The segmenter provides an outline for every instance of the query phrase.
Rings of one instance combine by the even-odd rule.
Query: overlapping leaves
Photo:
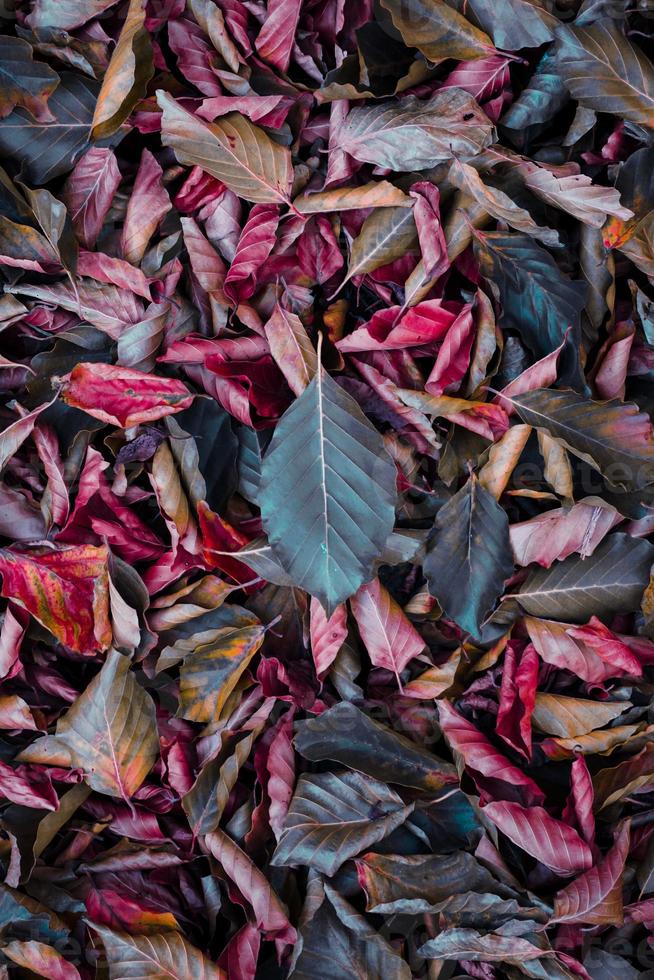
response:
[[[425,976],[631,978],[653,940],[652,752],[654,462],[654,233],[652,28],[645,4],[390,0],[373,3],[207,0],[30,0],[4,13],[0,49],[0,337],[0,975],[57,978],[398,978]]]

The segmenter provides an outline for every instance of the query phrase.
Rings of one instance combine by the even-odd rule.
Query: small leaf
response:
[[[364,584],[350,600],[351,608],[372,663],[376,666],[385,668],[393,672],[398,678],[409,662],[425,648],[425,642],[413,625],[407,618],[402,609],[380,582],[377,577],[369,583]]]
[[[221,629],[211,643],[200,646],[185,658],[180,671],[180,716],[196,722],[209,722],[218,718],[223,707],[245,669],[263,642],[264,630],[260,625],[238,629]]]
[[[347,275],[341,287],[354,276],[370,273],[404,255],[415,247],[418,241],[416,228],[412,209],[403,207],[392,207],[374,210],[365,220],[359,233],[352,243]]]
[[[365,208],[386,207],[411,207],[411,198],[388,181],[371,182],[362,185],[351,187],[340,187],[321,192],[307,193],[300,195],[293,200],[293,207],[302,214],[309,214]]]
[[[273,358],[286,378],[289,386],[295,395],[300,396],[316,373],[318,365],[317,356],[300,318],[295,314],[281,306],[278,300],[271,315],[265,324],[265,333]]]

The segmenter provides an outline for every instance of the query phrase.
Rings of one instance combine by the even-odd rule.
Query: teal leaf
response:
[[[513,572],[507,514],[490,493],[481,485],[475,476],[471,476],[466,485],[439,510],[435,524],[435,540],[426,557],[424,565],[430,592],[438,601],[446,616],[467,632],[478,638],[483,623],[503,589],[504,582]]]
[[[302,394],[282,416],[263,461],[258,501],[269,542],[280,563],[295,583],[320,601],[329,616],[339,604],[355,593],[361,584],[373,577],[373,562],[381,553],[394,524],[395,486],[395,467],[383,444],[382,438],[365,416],[355,401],[321,368]]]

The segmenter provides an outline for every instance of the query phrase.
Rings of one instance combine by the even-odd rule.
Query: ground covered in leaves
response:
[[[21,0],[0,10],[0,393],[0,976],[66,980],[283,980],[448,980],[453,977],[633,980],[654,968],[654,529],[654,8],[648,0],[71,0]]]

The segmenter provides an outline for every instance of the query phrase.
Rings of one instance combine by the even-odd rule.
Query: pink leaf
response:
[[[491,820],[513,843],[559,875],[568,875],[589,869],[592,864],[592,853],[589,847],[572,828],[552,817],[540,806],[525,807],[513,802],[494,802],[486,805],[483,809],[484,816]]]
[[[233,302],[238,303],[252,296],[256,289],[259,270],[271,252],[279,219],[279,206],[274,204],[255,204],[241,233],[234,257],[225,279],[225,293]]]
[[[566,340],[552,352],[536,362],[520,374],[504,388],[492,401],[502,405],[509,416],[515,411],[510,397],[540,388],[547,388],[557,380],[557,363],[559,355],[565,346]]]
[[[269,798],[269,813],[270,825],[277,840],[279,839],[293,793],[295,782],[295,755],[292,741],[294,709],[292,707],[278,724],[270,745],[266,764],[269,775],[267,790]]]
[[[342,352],[372,351],[402,349],[409,347],[425,346],[443,339],[461,311],[460,305],[439,300],[428,300],[402,314],[401,307],[392,307],[379,311],[365,324],[336,344]]]
[[[499,708],[496,723],[496,731],[509,745],[528,759],[531,757],[531,717],[535,704],[539,670],[539,657],[533,645],[529,644],[519,653],[519,648],[515,642],[510,641],[505,648],[504,663],[500,691]]]
[[[93,247],[103,227],[105,219],[122,178],[112,149],[91,147],[79,160],[67,180],[63,190],[62,198],[67,206],[73,225],[82,245],[89,249]]]
[[[439,278],[450,266],[445,237],[440,218],[440,197],[438,189],[435,185],[427,181],[414,183],[410,192],[415,201],[413,212],[417,230],[424,267],[425,276],[435,279]]]
[[[593,809],[594,799],[594,791],[591,776],[584,756],[579,756],[574,759],[571,768],[571,794],[568,799],[563,814],[564,821],[576,826],[584,840],[593,848],[595,836],[595,822]]]
[[[296,938],[296,931],[290,923],[284,905],[272,889],[266,877],[228,835],[219,829],[206,836],[205,840],[211,854],[220,864],[225,874],[234,884],[252,908],[257,928],[271,938],[281,939],[287,942],[294,942]]]
[[[292,51],[295,40],[295,34],[302,5],[301,0],[268,0],[267,9],[267,15],[261,30],[255,42],[256,49],[261,57],[268,63],[282,72],[286,72],[289,66]]]
[[[332,616],[328,619],[322,606],[316,598],[312,596],[310,607],[310,633],[311,649],[317,676],[319,680],[323,680],[347,637],[347,612],[345,604],[337,606]]]
[[[629,849],[629,822],[625,820],[618,830],[613,847],[598,864],[573,881],[565,888],[557,893],[554,898],[554,915],[551,921],[589,925],[608,925],[619,927],[623,923],[622,878]]]
[[[100,252],[92,252],[81,250],[79,254],[77,271],[79,275],[87,276],[99,282],[110,283],[123,289],[130,290],[151,303],[151,295],[149,283],[143,272],[124,260],[110,256]]]
[[[377,577],[369,583],[364,584],[350,600],[352,612],[357,622],[360,634],[373,664],[394,672],[400,684],[400,675],[410,661],[425,648],[425,642],[399,605],[381,584]]]
[[[524,566],[535,562],[548,569],[554,561],[563,559],[574,553],[578,553],[583,557],[590,556],[611,528],[622,520],[621,515],[611,506],[598,498],[588,498],[577,503],[571,508],[560,508],[546,511],[529,520],[510,526],[510,540],[517,564]]]

